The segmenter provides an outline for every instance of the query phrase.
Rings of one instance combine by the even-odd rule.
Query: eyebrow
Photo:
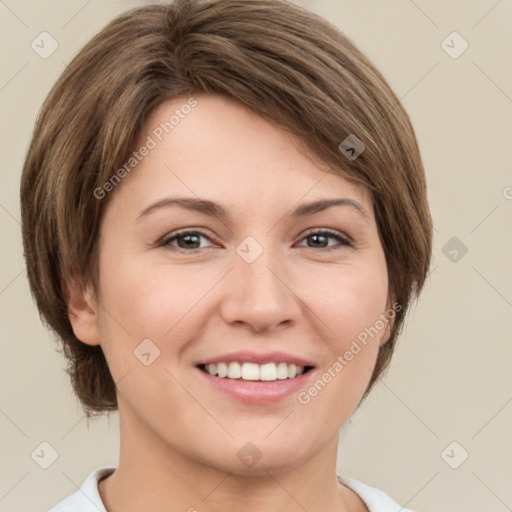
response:
[[[223,220],[229,218],[228,211],[218,203],[208,200],[196,198],[176,197],[171,198],[165,198],[150,205],[139,214],[136,220],[138,221],[152,212],[158,209],[175,205],[190,210],[199,212]],[[331,199],[324,199],[299,205],[289,214],[293,217],[302,217],[309,216],[335,206],[348,206],[353,208],[357,211],[369,222],[369,217],[364,207],[358,202],[350,198],[335,198]]]

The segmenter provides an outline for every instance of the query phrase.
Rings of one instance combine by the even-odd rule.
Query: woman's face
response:
[[[85,343],[101,344],[117,387],[121,425],[131,436],[131,443],[158,444],[161,455],[172,452],[223,470],[244,473],[271,470],[278,472],[307,461],[334,439],[363,396],[376,362],[379,344],[389,339],[389,331],[382,322],[387,308],[388,275],[368,190],[318,168],[299,151],[294,139],[241,105],[219,96],[197,95],[197,106],[186,108],[187,98],[169,101],[153,111],[136,147],[149,147],[136,166],[113,191],[102,222],[100,249],[100,290],[89,325],[74,319],[75,332]],[[211,373],[229,371],[228,376],[208,375],[201,364],[240,362],[241,379],[236,363],[209,366]],[[312,202],[343,200],[332,207],[304,207]],[[313,368],[295,377],[294,364]],[[190,208],[170,202],[188,199]],[[222,208],[226,216],[212,215]]]

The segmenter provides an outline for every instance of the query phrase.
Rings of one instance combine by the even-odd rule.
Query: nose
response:
[[[234,267],[224,281],[224,287],[221,306],[221,315],[227,324],[246,326],[252,330],[258,332],[273,330],[296,323],[302,313],[301,302],[294,289],[294,278],[282,255],[276,251],[264,250],[255,261],[249,263],[236,253],[234,259]]]

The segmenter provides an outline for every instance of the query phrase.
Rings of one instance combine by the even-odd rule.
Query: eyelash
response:
[[[352,243],[347,237],[336,231],[328,229],[321,229],[323,230],[313,231],[306,233],[300,241],[304,240],[314,235],[328,235],[328,237],[336,239],[340,245],[330,247],[320,248],[320,250],[327,251],[337,250],[343,247],[352,247]],[[179,252],[190,253],[195,253],[206,248],[185,249],[170,245],[170,243],[182,237],[189,235],[198,235],[208,239],[208,240],[212,241],[210,237],[200,231],[192,230],[188,231],[177,232],[170,237],[165,238],[157,245],[165,247],[172,247]],[[311,249],[316,249],[313,247],[305,247]]]

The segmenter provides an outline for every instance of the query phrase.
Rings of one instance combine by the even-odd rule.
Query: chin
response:
[[[273,441],[263,438],[259,440],[254,437],[254,441],[250,441],[251,436],[245,436],[242,440],[231,442],[231,448],[219,448],[219,458],[213,456],[207,463],[224,471],[238,475],[253,476],[286,473],[302,463],[308,458],[307,447],[299,440],[285,443],[285,440],[277,437]],[[299,451],[296,446],[302,446]],[[230,454],[226,458],[226,452]]]

